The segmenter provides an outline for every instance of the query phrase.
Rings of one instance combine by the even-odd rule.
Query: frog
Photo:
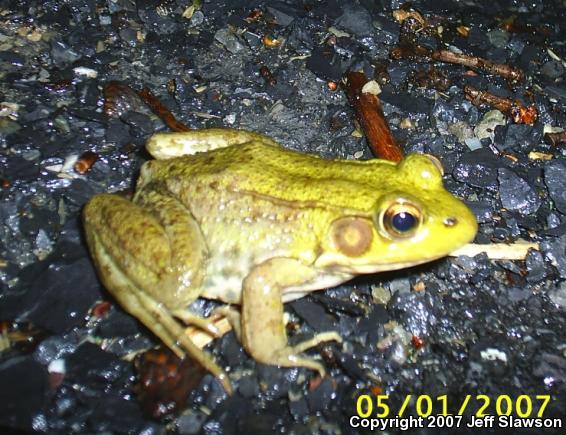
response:
[[[102,284],[124,309],[136,318],[181,358],[190,356],[218,379],[228,393],[232,392],[230,378],[209,353],[196,346],[185,332],[189,324],[215,337],[219,332],[210,320],[191,311],[189,306],[200,297],[221,302],[219,311],[229,320],[245,351],[259,363],[287,367],[305,367],[325,376],[324,364],[304,352],[322,343],[343,341],[336,331],[320,332],[298,344],[289,344],[284,321],[284,304],[315,291],[339,285],[356,276],[406,268],[439,259],[472,240],[477,232],[477,221],[466,204],[444,188],[442,168],[438,160],[424,154],[409,154],[399,163],[383,160],[328,159],[286,148],[264,134],[238,129],[211,128],[182,132],[156,133],[146,142],[146,149],[153,158],[142,164],[132,200],[116,194],[103,193],[93,196],[83,209],[83,222],[88,246]]]

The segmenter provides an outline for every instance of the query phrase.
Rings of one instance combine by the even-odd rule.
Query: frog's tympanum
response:
[[[439,258],[473,239],[477,226],[474,216],[464,204],[444,189],[438,164],[427,156],[410,154],[399,164],[381,160],[329,160],[284,149],[268,137],[243,130],[209,129],[179,133],[157,134],[148,140],[147,149],[156,159],[143,164],[133,201],[111,194],[96,195],[84,208],[84,222],[89,247],[104,285],[126,310],[136,317],[180,357],[189,354],[220,379],[229,392],[230,384],[226,375],[210,356],[195,346],[184,332],[183,324],[192,324],[216,334],[212,323],[188,311],[187,306],[201,296],[241,307],[224,309],[247,352],[260,363],[290,367],[301,366],[313,369],[324,375],[324,365],[302,352],[322,342],[342,340],[336,332],[325,332],[294,346],[288,344],[283,318],[283,303],[301,297],[309,292],[337,285],[358,275],[409,267]]]

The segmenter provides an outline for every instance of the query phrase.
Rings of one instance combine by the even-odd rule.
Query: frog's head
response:
[[[443,188],[440,163],[426,156],[413,154],[406,157],[397,167],[389,187],[376,186],[377,195],[371,212],[348,212],[341,216],[335,216],[323,235],[322,252],[314,264],[318,267],[353,274],[371,273],[408,267],[436,259],[444,256],[472,240],[477,232],[477,223],[475,217],[465,204]]]

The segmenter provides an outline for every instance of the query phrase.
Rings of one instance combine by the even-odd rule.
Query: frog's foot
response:
[[[274,352],[271,358],[271,364],[288,367],[293,367],[300,366],[309,368],[317,371],[322,379],[325,377],[325,369],[322,364],[314,359],[302,356],[300,354],[305,351],[322,343],[330,341],[335,341],[342,344],[342,339],[338,333],[331,331],[318,334],[310,339],[293,346],[287,346]]]
[[[184,330],[164,306],[156,301],[145,293],[141,292],[137,294],[140,301],[142,309],[142,311],[134,314],[173,350],[181,350],[181,356],[177,351],[178,356],[184,358],[186,352],[202,366],[219,379],[228,394],[232,394],[232,388],[228,377],[224,371],[218,366],[210,356],[192,342],[186,334]]]
[[[340,343],[344,342],[341,337],[338,333],[333,331],[316,334],[313,338],[304,341],[292,347],[296,353],[300,353],[305,351],[322,343],[330,341],[334,341]]]
[[[170,348],[178,357],[183,358],[188,354],[204,368],[218,378],[228,394],[232,394],[232,386],[227,375],[206,352],[196,346],[186,334],[183,328],[173,317],[166,307],[132,284],[118,268],[113,263],[105,260],[109,257],[96,257],[101,266],[107,268],[112,278],[104,278],[105,285],[109,287],[108,280],[112,280],[112,285],[115,291],[114,296],[127,311],[138,319]]]
[[[216,338],[220,337],[222,334],[218,328],[210,318],[204,318],[193,313],[186,309],[180,309],[172,311],[173,315],[187,325],[193,325],[207,332]]]
[[[167,159],[187,155],[192,155],[201,152],[207,152],[212,150],[256,141],[274,146],[279,146],[274,140],[264,135],[254,132],[243,130],[219,128],[211,128],[170,133],[156,133],[150,137],[146,144],[146,148],[151,155],[157,159]]]
[[[317,278],[317,271],[295,260],[284,258],[273,258],[255,267],[243,282],[241,327],[242,331],[242,342],[247,351],[258,361],[263,363],[288,367],[306,367],[317,371],[322,377],[326,373],[322,364],[314,359],[300,355],[306,350],[326,341],[343,341],[336,332],[325,332],[294,346],[289,346],[283,319],[283,310],[282,293],[286,287],[301,285]]]

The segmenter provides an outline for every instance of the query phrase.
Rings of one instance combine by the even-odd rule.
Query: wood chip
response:
[[[451,256],[461,256],[463,255],[472,257],[485,251],[489,259],[510,260],[525,260],[527,254],[530,249],[539,250],[539,245],[536,243],[514,243],[510,244],[500,243],[495,244],[468,244],[449,254]]]

